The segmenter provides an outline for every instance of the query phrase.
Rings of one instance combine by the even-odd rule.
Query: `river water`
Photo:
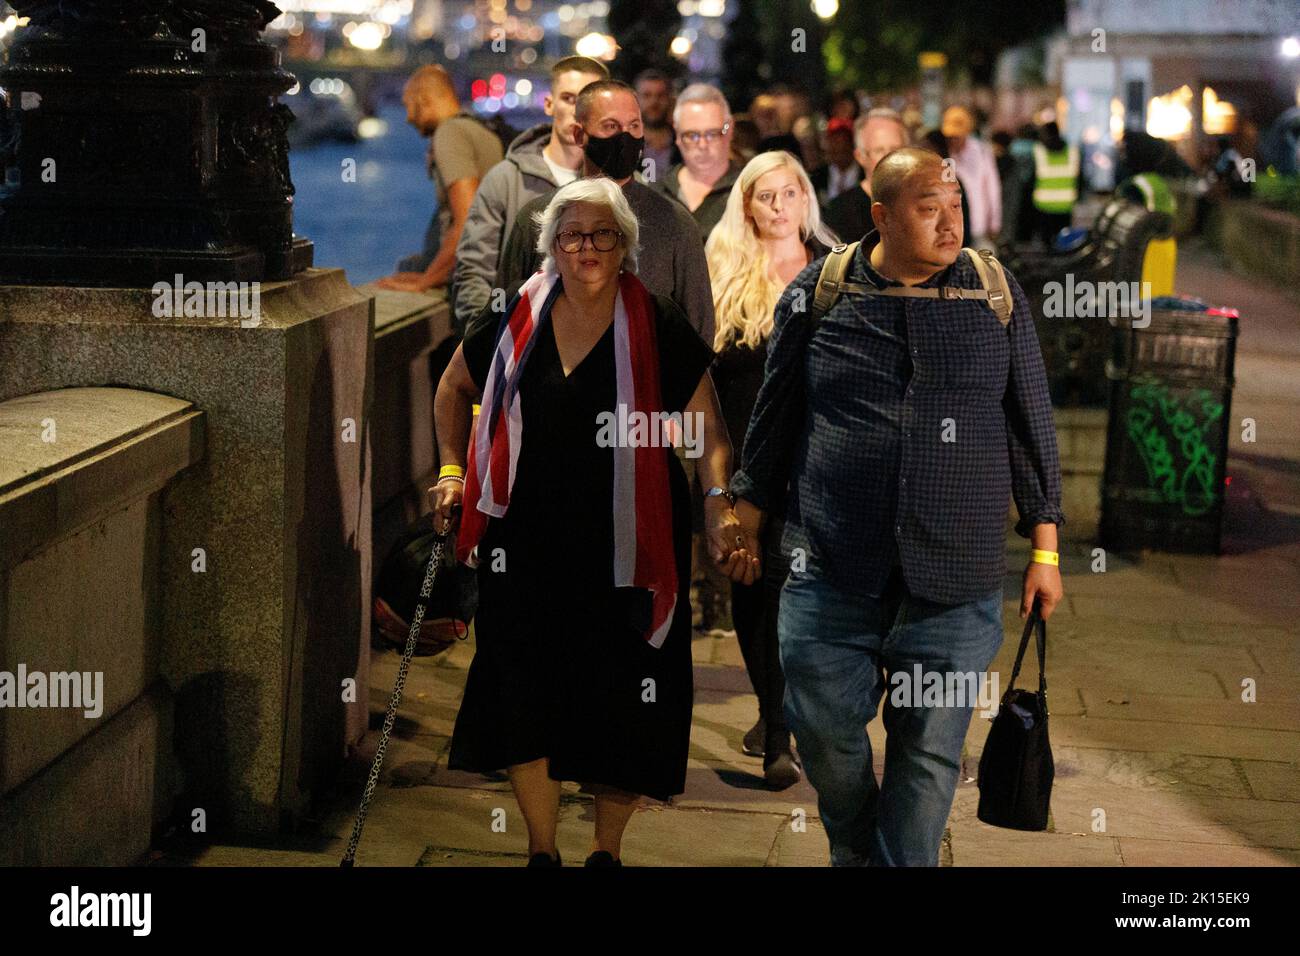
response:
[[[393,272],[398,258],[421,250],[425,229],[436,206],[433,184],[427,174],[425,160],[427,141],[405,123],[405,111],[398,105],[381,110],[379,117],[386,125],[383,134],[353,144],[331,143],[290,150],[291,173],[296,188],[294,230],[315,243],[315,266],[344,268],[352,285],[368,282]],[[344,180],[345,160],[355,160],[355,182]]]

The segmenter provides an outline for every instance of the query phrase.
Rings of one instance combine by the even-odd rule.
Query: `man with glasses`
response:
[[[673,117],[676,141],[684,161],[665,171],[655,171],[657,185],[663,192],[684,205],[694,218],[704,240],[722,217],[730,191],[744,164],[732,161],[731,152],[733,121],[727,101],[719,90],[705,83],[687,85],[678,98]]]
[[[823,217],[826,224],[846,242],[858,241],[875,227],[871,218],[871,176],[878,162],[886,155],[908,144],[908,132],[900,115],[894,110],[883,107],[872,109],[854,123],[854,158],[864,172],[857,188],[851,188],[834,197],[824,206]]]

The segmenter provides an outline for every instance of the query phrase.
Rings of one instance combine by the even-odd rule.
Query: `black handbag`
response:
[[[424,515],[408,528],[390,549],[375,582],[372,618],[377,636],[390,645],[403,646],[422,586],[427,566],[439,536],[432,530],[430,515]],[[427,602],[416,651],[417,656],[432,655],[448,649],[457,640],[465,640],[477,607],[477,579],[475,571],[456,562],[453,535],[448,537],[441,564]]]
[[[1024,630],[1012,673],[1010,685],[1003,697],[981,755],[978,774],[979,799],[977,815],[979,820],[992,825],[1025,831],[1044,831],[1047,826],[1054,767],[1049,738],[1045,672],[1046,629],[1036,600]],[[1032,631],[1036,631],[1039,663],[1039,686],[1037,693],[1014,687]]]

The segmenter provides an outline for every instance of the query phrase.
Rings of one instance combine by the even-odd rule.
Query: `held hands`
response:
[[[711,557],[731,580],[744,584],[753,584],[761,574],[757,528],[746,528],[724,498],[705,499],[706,532]],[[449,533],[458,523],[463,496],[463,482],[456,477],[448,476],[441,479],[428,490],[434,530],[443,534]]]
[[[762,574],[759,556],[760,549],[756,530],[745,529],[736,514],[725,498],[718,496],[704,499],[706,531],[710,556],[724,573],[734,582],[751,585]]]

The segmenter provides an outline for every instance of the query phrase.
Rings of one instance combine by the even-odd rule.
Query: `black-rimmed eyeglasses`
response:
[[[583,232],[568,230],[556,234],[556,242],[562,252],[571,253],[579,252],[583,247],[586,240],[590,239],[595,250],[605,252],[613,250],[619,243],[623,235],[620,231],[612,229],[599,229],[592,232]]]
[[[687,131],[679,134],[683,141],[693,146],[699,144],[701,140],[710,145],[727,134],[730,128],[730,123],[725,123],[722,128],[703,131]]]

